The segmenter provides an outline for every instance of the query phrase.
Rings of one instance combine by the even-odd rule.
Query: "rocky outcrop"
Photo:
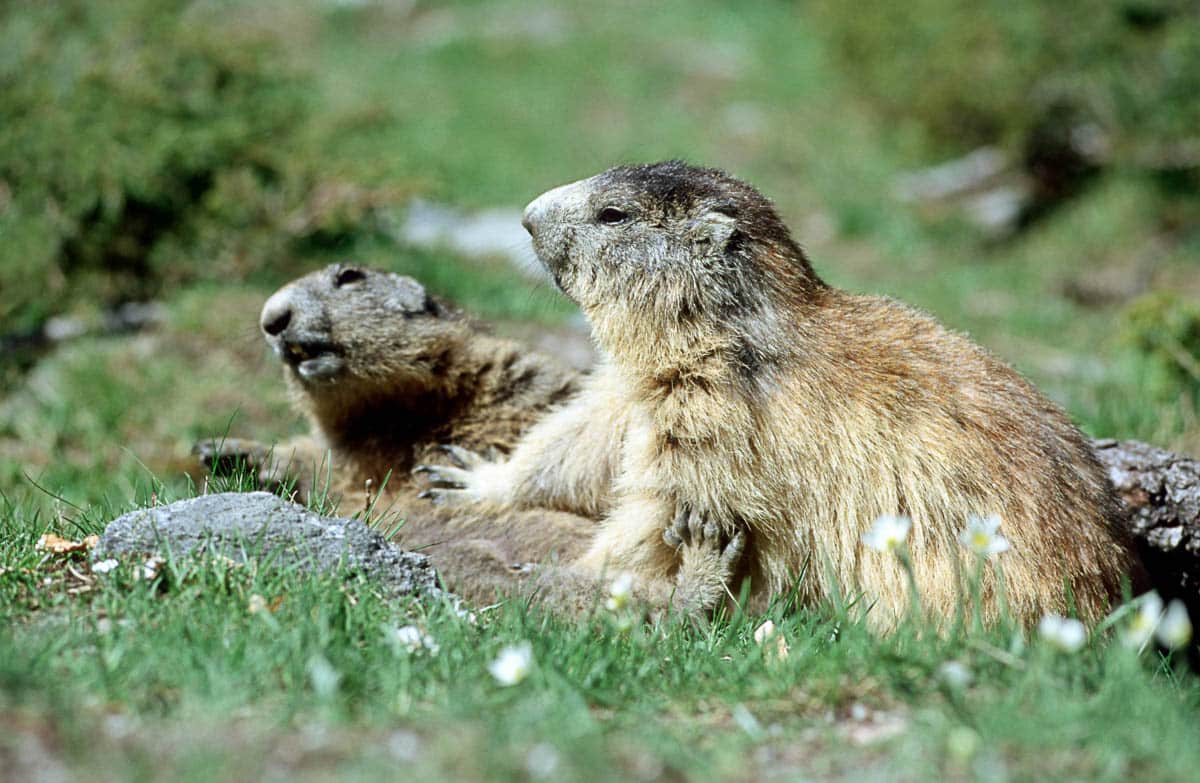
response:
[[[255,562],[265,567],[331,571],[342,568],[378,579],[389,595],[440,595],[436,573],[427,556],[402,550],[377,531],[356,520],[326,517],[266,492],[212,494],[157,507],[132,511],[109,523],[92,555],[93,560],[132,555],[180,556],[184,554],[222,556],[241,562]]]

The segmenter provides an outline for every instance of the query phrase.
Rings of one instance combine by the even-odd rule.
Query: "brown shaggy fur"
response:
[[[682,508],[720,525],[727,537],[743,530],[749,541],[733,579],[749,578],[756,602],[796,589],[803,602],[860,597],[875,628],[892,628],[910,605],[905,576],[896,556],[869,550],[861,538],[881,514],[907,514],[914,524],[907,543],[922,604],[940,620],[956,615],[974,562],[957,540],[969,516],[998,514],[1012,550],[1000,556],[1009,613],[1029,625],[1046,612],[1075,612],[1092,622],[1105,612],[1133,567],[1112,488],[1084,438],[1060,410],[999,359],[920,312],[888,298],[848,294],[821,281],[767,199],[751,187],[719,171],[673,162],[618,168],[546,193],[527,208],[525,221],[540,257],[562,290],[582,307],[606,360],[578,396],[535,426],[504,462],[442,472],[436,497],[443,501],[477,500],[606,515],[599,532],[576,565],[591,574],[618,567],[634,571],[646,584],[672,579],[682,558],[662,534]],[[984,578],[985,614],[995,618],[999,606],[993,568]]]
[[[196,447],[209,467],[240,461],[255,468],[263,485],[293,484],[302,497],[315,489],[340,495],[345,514],[373,503],[406,519],[398,537],[403,546],[427,552],[450,587],[469,599],[486,602],[532,578],[553,582],[545,591],[551,603],[574,611],[593,605],[598,580],[560,567],[533,569],[528,564],[569,560],[584,552],[595,530],[595,519],[554,510],[490,510],[479,513],[434,508],[417,498],[420,489],[410,473],[415,465],[440,455],[439,444],[452,444],[483,453],[506,453],[533,422],[577,393],[579,374],[514,342],[493,337],[469,322],[460,312],[430,295],[412,278],[340,263],[300,278],[279,290],[264,305],[259,322],[266,341],[281,359],[294,406],[310,420],[311,434],[277,446],[233,439],[204,441]],[[700,538],[689,548],[699,570],[713,556],[712,542]],[[653,596],[654,604],[670,603],[670,595]],[[711,578],[691,580],[710,591]],[[682,594],[675,604],[691,607]]]

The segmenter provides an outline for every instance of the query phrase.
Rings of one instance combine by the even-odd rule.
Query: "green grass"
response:
[[[1065,295],[1068,282],[1144,268],[1150,288],[1195,297],[1200,240],[1153,181],[1115,168],[1051,217],[1008,243],[988,243],[953,213],[901,206],[890,193],[896,175],[942,156],[870,104],[799,3],[557,4],[506,0],[333,8],[321,3],[227,4],[220,18],[271,38],[295,66],[304,110],[265,154],[261,138],[233,139],[274,174],[264,179],[237,163],[223,171],[195,217],[156,246],[151,289],[167,305],[167,323],[142,335],[82,339],[39,355],[29,372],[0,363],[0,764],[31,748],[81,778],[151,780],[336,779],[530,779],[553,766],[546,779],[797,779],[1171,780],[1192,778],[1200,762],[1195,725],[1198,685],[1180,662],[1133,656],[1105,638],[1070,658],[997,631],[948,640],[909,632],[878,640],[828,607],[772,615],[793,646],[786,662],[767,661],[750,637],[762,618],[734,617],[707,629],[639,625],[624,633],[603,616],[573,624],[512,603],[482,614],[473,626],[442,606],[382,602],[370,584],[344,575],[283,574],[175,563],[163,585],[137,584],[124,575],[82,581],[33,546],[47,528],[73,537],[96,531],[122,510],[192,494],[202,479],[187,451],[197,438],[227,433],[271,442],[303,430],[256,328],[258,309],[274,288],[303,271],[346,258],[412,275],[480,317],[559,327],[574,311],[560,296],[502,265],[398,245],[383,228],[411,194],[464,207],[519,206],[547,188],[621,162],[677,157],[728,168],[772,197],[825,278],[854,290],[892,294],[929,310],[1015,364],[1096,436],[1140,437],[1177,450],[1200,451],[1200,390],[1173,379],[1129,338],[1123,305],[1082,305]],[[31,313],[94,312],[113,280],[41,290]],[[525,684],[500,689],[485,671],[500,646],[530,640],[538,663]],[[286,228],[311,192],[348,184],[370,195],[370,210],[351,199],[317,211],[313,232]],[[0,226],[28,225],[28,247],[47,245],[53,215],[8,209],[0,165]],[[433,658],[396,651],[387,628],[421,624],[441,645]],[[976,679],[963,693],[947,689],[936,672],[949,659],[968,664]],[[4,333],[31,322],[5,302]],[[247,611],[253,594],[277,607],[269,616]],[[136,145],[120,148],[121,160],[141,165]],[[880,725],[898,733],[864,743]]]
[[[751,639],[762,617],[734,616],[702,629],[672,621],[628,626],[599,606],[587,622],[565,622],[515,600],[466,619],[449,604],[384,601],[371,582],[345,573],[315,574],[231,566],[221,561],[171,559],[152,583],[132,578],[138,562],[126,560],[111,574],[77,578],[67,567],[88,572],[78,561],[44,556],[33,549],[44,522],[9,506],[0,521],[0,701],[6,748],[38,735],[53,757],[78,775],[108,779],[385,779],[404,772],[425,780],[529,780],[541,769],[548,779],[933,779],[1181,780],[1190,777],[1200,759],[1194,716],[1200,689],[1178,662],[1133,653],[1103,634],[1073,657],[1004,629],[943,637],[911,627],[881,640],[830,608],[770,614],[791,646],[786,660],[775,659]],[[486,669],[504,645],[530,641],[536,661],[526,681],[501,687]],[[435,654],[409,651],[394,641],[395,628],[419,625],[439,646]],[[939,667],[951,659],[968,666],[975,680],[962,689],[946,684]],[[76,519],[75,534],[97,531],[108,510]]]

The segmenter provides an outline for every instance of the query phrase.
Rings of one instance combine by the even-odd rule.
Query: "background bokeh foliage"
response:
[[[410,273],[484,317],[559,325],[572,309],[551,291],[506,267],[407,244],[399,228],[412,198],[471,208],[518,207],[545,188],[619,162],[679,157],[729,168],[774,198],[821,273],[839,285],[898,296],[924,307],[1015,363],[1096,435],[1136,436],[1188,451],[1200,447],[1194,367],[1200,275],[1200,135],[1200,14],[1185,0],[970,3],[951,0],[859,5],[829,2],[609,4],[519,2],[136,0],[110,3],[65,2],[0,5],[0,491],[30,491],[25,476],[41,476],[59,491],[93,498],[114,480],[128,494],[142,466],[179,473],[189,439],[231,421],[277,438],[297,428],[255,334],[255,310],[275,286],[322,263],[349,258]],[[960,204],[901,201],[894,186],[905,174],[983,147],[996,148],[1010,164],[1002,182],[1022,182],[1032,195],[1016,229],[999,237],[978,230]],[[28,348],[51,316],[89,317],[143,299],[164,302],[169,321],[151,334]]]

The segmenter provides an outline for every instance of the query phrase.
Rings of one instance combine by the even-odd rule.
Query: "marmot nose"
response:
[[[522,216],[522,225],[525,229],[532,237],[534,234],[534,227],[533,216],[531,208],[534,204],[530,204],[525,209]]]
[[[264,305],[260,319],[260,325],[263,332],[269,336],[278,336],[286,329],[292,319],[292,307],[290,299],[283,291],[272,296]]]

